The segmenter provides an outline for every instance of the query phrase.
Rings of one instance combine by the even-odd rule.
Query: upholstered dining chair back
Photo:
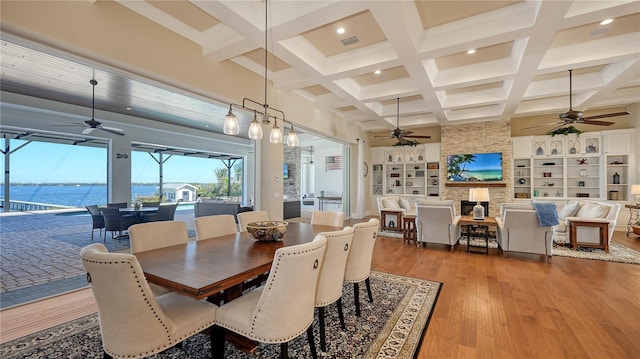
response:
[[[338,227],[342,227],[344,224],[344,212],[326,211],[313,211],[311,219],[311,224],[331,226]]]
[[[377,218],[372,218],[367,222],[358,223],[353,225],[354,231],[354,237],[346,266],[344,280],[347,283],[353,283],[354,293],[354,299],[356,310],[356,316],[360,316],[361,312],[360,308],[359,287],[360,282],[365,281],[369,302],[373,302],[373,297],[369,278],[371,270],[371,264],[373,251],[380,223]]]
[[[285,357],[286,343],[306,331],[311,345],[314,334],[309,330],[314,318],[314,306],[318,281],[324,258],[327,239],[323,236],[317,236],[312,242],[291,246],[283,247],[276,250],[269,276],[264,286],[259,289],[244,295],[225,304],[218,309],[216,321],[217,326],[227,329],[259,342],[268,343],[281,343],[281,357]],[[224,357],[224,346],[223,335],[218,334],[215,344],[217,357]],[[313,354],[316,346],[312,346]]]
[[[316,307],[324,306],[333,303],[341,297],[347,260],[349,255],[354,235],[354,228],[345,226],[344,230],[320,233],[317,235],[327,238],[327,246],[325,254],[325,258],[318,282],[318,287],[316,295]]]
[[[217,306],[205,301],[200,301],[175,293],[170,293],[155,299],[149,287],[144,274],[135,256],[127,253],[109,253],[102,243],[97,243],[85,247],[81,250],[80,255],[98,307],[101,334],[105,353],[111,357],[126,358],[142,358],[159,352],[172,346],[214,324]]]
[[[89,205],[91,206],[86,206],[86,207],[90,214],[92,219],[92,232],[91,239],[93,242],[94,231],[95,229],[99,229],[100,233],[100,235],[102,235],[102,231],[105,227],[105,223],[104,218],[98,206],[96,205]],[[105,233],[105,239],[102,241],[106,240],[106,230]]]
[[[186,243],[188,242],[188,233],[186,223],[181,221],[163,221],[159,222],[154,222],[135,224],[129,228],[131,251],[134,254],[140,252]]]
[[[225,214],[223,215],[216,215],[199,217],[194,220],[196,229],[196,236],[197,240],[219,237],[225,235],[237,233],[238,229],[234,216],[229,214]]]
[[[346,329],[342,307],[342,303],[341,299],[343,291],[344,277],[346,265],[350,250],[355,230],[351,227],[345,227],[344,230],[318,233],[317,237],[323,237],[327,239],[327,246],[324,260],[318,281],[318,285],[315,305],[318,309],[319,326],[321,350],[326,352],[325,317],[325,307],[336,302],[341,328]]]
[[[241,232],[247,231],[247,224],[249,223],[261,221],[268,221],[269,219],[267,211],[248,211],[246,212],[238,213],[237,216],[240,233]]]

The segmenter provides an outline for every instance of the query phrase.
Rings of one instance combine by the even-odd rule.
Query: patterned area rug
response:
[[[640,264],[640,253],[617,243],[612,241],[609,246],[609,253],[607,253],[601,249],[578,247],[578,250],[573,250],[569,247],[554,245],[553,254],[555,256],[560,256],[596,260],[635,264]]]
[[[371,283],[374,299],[373,303],[368,302],[365,286],[361,284],[361,293],[362,317],[356,317],[353,302],[353,285],[344,285],[343,304],[347,331],[341,331],[335,305],[329,306],[326,311],[327,339],[328,352],[319,354],[327,358],[413,358],[419,346],[427,327],[441,288],[441,283],[378,272],[372,272]],[[98,319],[94,314],[0,345],[0,357],[5,359],[30,358],[102,358],[102,349]],[[183,349],[172,348],[150,358],[210,358],[210,343],[208,335],[199,334],[184,342]],[[257,352],[251,357],[237,350],[227,342],[225,358],[279,358],[279,345],[260,344]],[[306,335],[302,335],[289,343],[289,355],[293,358],[311,358]],[[318,318],[313,322],[316,341],[316,346],[319,351]]]

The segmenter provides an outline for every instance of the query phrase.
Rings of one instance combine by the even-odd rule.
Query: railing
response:
[[[34,202],[20,201],[11,200],[9,203],[9,211],[39,211],[44,210],[61,209],[72,208],[74,207],[60,205],[41,203]],[[0,206],[4,207],[4,200],[0,198]],[[4,209],[5,213],[8,210]]]

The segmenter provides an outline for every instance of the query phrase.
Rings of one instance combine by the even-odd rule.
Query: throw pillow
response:
[[[410,202],[406,199],[402,198],[401,200],[400,198],[400,206],[404,209],[408,211],[412,210],[411,209],[411,205]]]
[[[384,208],[391,209],[401,209],[401,208],[398,202],[397,198],[383,198],[382,201]]]
[[[608,214],[610,207],[601,205],[594,203],[585,203],[580,209],[576,215],[576,217],[589,218],[605,218]]]
[[[558,212],[558,217],[562,219],[566,218],[567,217],[572,217],[576,216],[576,215],[580,209],[580,203],[577,201],[570,201],[562,207]]]

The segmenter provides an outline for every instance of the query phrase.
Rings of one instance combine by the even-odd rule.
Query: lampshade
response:
[[[237,135],[239,132],[239,126],[237,118],[233,113],[232,111],[231,104],[229,110],[229,111],[225,118],[225,120],[223,126],[223,130],[224,134],[231,135]]]
[[[257,115],[255,111],[254,112],[254,117],[252,121],[251,122],[248,132],[248,137],[251,139],[258,140],[256,139],[261,139],[263,135],[263,133],[260,122],[257,121]]]
[[[283,135],[282,130],[278,127],[277,123],[277,119],[274,118],[274,124],[271,130],[270,135],[270,142],[273,143],[282,143],[283,141]]]
[[[299,143],[299,140],[297,134],[294,129],[292,124],[291,127],[291,128],[288,134],[287,141],[287,145],[290,147],[297,147]]]
[[[488,188],[471,188],[469,191],[469,201],[476,202],[480,202],[489,201],[490,199],[489,192]]]
[[[635,185],[631,185],[631,192],[629,193],[636,195],[640,195],[640,184],[633,184]]]

